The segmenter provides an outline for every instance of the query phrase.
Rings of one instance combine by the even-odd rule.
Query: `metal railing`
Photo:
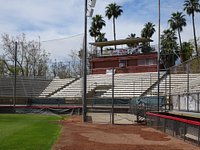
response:
[[[180,111],[198,112],[200,112],[200,103],[199,96],[200,98],[200,93],[191,93],[187,94],[173,95],[171,97],[173,106],[173,110]]]
[[[146,113],[147,117],[147,125],[161,131],[180,139],[182,139],[185,141],[187,141],[198,145],[199,147],[200,145],[200,125],[199,118],[195,118],[186,116],[181,116],[164,113],[165,114],[159,113],[152,113],[148,112]]]

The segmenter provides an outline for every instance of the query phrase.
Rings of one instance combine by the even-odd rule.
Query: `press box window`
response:
[[[126,66],[126,60],[120,60],[119,63],[119,67],[121,68],[125,68]]]

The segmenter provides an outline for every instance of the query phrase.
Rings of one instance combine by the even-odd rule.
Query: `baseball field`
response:
[[[133,125],[112,125],[106,124],[84,123],[82,121],[81,116],[76,116],[66,117],[55,115],[44,115],[22,114],[0,114],[0,150],[196,150],[200,149],[199,147],[183,141],[143,125],[131,124]]]
[[[60,133],[61,125],[57,122],[63,118],[59,116],[45,115],[21,114],[0,114],[0,149],[3,150],[47,150],[51,149],[52,146],[58,137]]]

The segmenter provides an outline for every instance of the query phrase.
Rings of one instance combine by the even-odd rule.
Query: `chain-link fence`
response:
[[[187,94],[173,95],[172,94],[171,100],[172,98],[173,110],[180,111],[185,111],[196,112],[200,112],[200,102],[199,98],[200,94],[198,93],[191,93]]]
[[[189,60],[177,66],[171,67],[170,69],[170,73],[174,74],[189,73],[200,73],[200,57],[196,57],[194,58]]]
[[[38,97],[42,92],[48,85],[51,81],[51,80],[40,77],[41,78],[33,77],[35,78],[27,77],[17,77],[15,82],[14,77],[10,76],[11,77],[0,77],[0,104],[22,104],[27,104],[29,98],[31,98]],[[15,101],[15,102],[12,101],[16,100]]]
[[[162,113],[152,113],[148,112],[147,115],[147,125],[154,128],[173,136],[190,142],[197,144],[200,146],[200,125],[199,118],[195,118],[186,116],[181,116],[172,114]]]

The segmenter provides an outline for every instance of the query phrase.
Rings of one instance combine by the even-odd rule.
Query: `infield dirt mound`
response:
[[[72,116],[72,118],[61,122],[63,126],[60,137],[54,146],[52,150],[196,150],[200,149],[200,148],[190,144],[186,143],[185,142],[172,137],[153,129],[145,126],[137,125],[110,125],[100,124],[82,123],[80,116]]]

